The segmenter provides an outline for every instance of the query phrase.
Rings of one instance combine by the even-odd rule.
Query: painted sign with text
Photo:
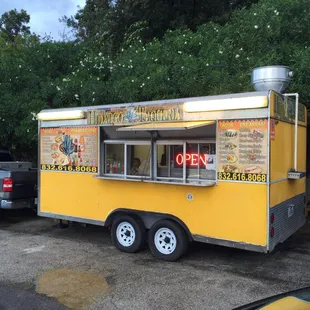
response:
[[[98,127],[69,127],[67,128],[42,128],[40,132],[40,142],[41,152],[40,156],[41,170],[70,172],[89,173],[98,173]]]
[[[106,109],[98,110],[94,110],[88,111],[87,116],[87,123],[91,125],[124,125],[141,123],[164,122],[175,121],[179,121],[183,120],[183,113],[182,104],[174,104],[155,105],[143,106],[135,106],[110,108]]]
[[[219,160],[218,165],[218,180],[236,181],[257,182],[267,182],[268,156],[268,149],[267,145],[268,137],[268,123],[267,119],[254,119],[250,120],[241,120],[219,121],[218,124],[218,156]]]

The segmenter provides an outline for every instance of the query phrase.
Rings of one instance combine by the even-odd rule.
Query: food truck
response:
[[[185,253],[189,242],[196,241],[261,252],[269,252],[299,229],[305,222],[306,188],[306,150],[307,112],[305,106],[300,103],[298,94],[284,94],[270,89],[246,93],[144,102],[83,107],[42,111],[38,114],[39,122],[39,159],[40,163],[38,212],[40,216],[105,226],[110,228],[113,242],[119,250],[130,253],[137,252],[147,244],[155,257],[173,262]]]

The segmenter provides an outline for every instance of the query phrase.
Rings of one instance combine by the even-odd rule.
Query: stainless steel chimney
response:
[[[293,75],[293,73],[290,67],[278,65],[273,66],[268,66],[255,68],[252,73],[251,81],[253,86],[256,91],[260,91],[273,90],[279,93],[283,93],[289,85],[290,80]]]

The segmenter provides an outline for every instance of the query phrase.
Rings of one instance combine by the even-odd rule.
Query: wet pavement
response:
[[[154,259],[147,249],[138,254],[129,254],[121,253],[112,246],[109,232],[106,228],[91,226],[83,227],[79,225],[65,229],[54,228],[55,222],[49,219],[39,218],[29,211],[15,212],[0,223],[0,247],[2,251],[0,255],[0,309],[78,309],[87,309],[91,310],[102,309],[213,309],[230,309],[243,304],[289,290],[296,289],[310,285],[310,222],[273,253],[268,255],[221,247],[195,243],[190,248],[187,255],[179,261],[174,263],[165,262]]]
[[[21,309],[26,310],[52,310],[50,309],[59,310],[64,310],[68,309],[68,308],[60,304],[55,300],[29,291],[14,287],[4,286],[0,286],[0,310],[17,310]]]

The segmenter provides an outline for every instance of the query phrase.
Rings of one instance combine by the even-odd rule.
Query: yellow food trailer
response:
[[[38,214],[42,216],[111,227],[112,238],[117,248],[126,252],[136,252],[141,249],[146,241],[154,256],[166,260],[174,261],[185,253],[189,242],[196,241],[262,252],[269,252],[299,229],[305,223],[306,181],[306,108],[298,102],[298,94],[283,95],[274,91],[256,91],[256,92],[114,105],[94,106],[41,111],[38,116],[39,120],[40,161]]]

